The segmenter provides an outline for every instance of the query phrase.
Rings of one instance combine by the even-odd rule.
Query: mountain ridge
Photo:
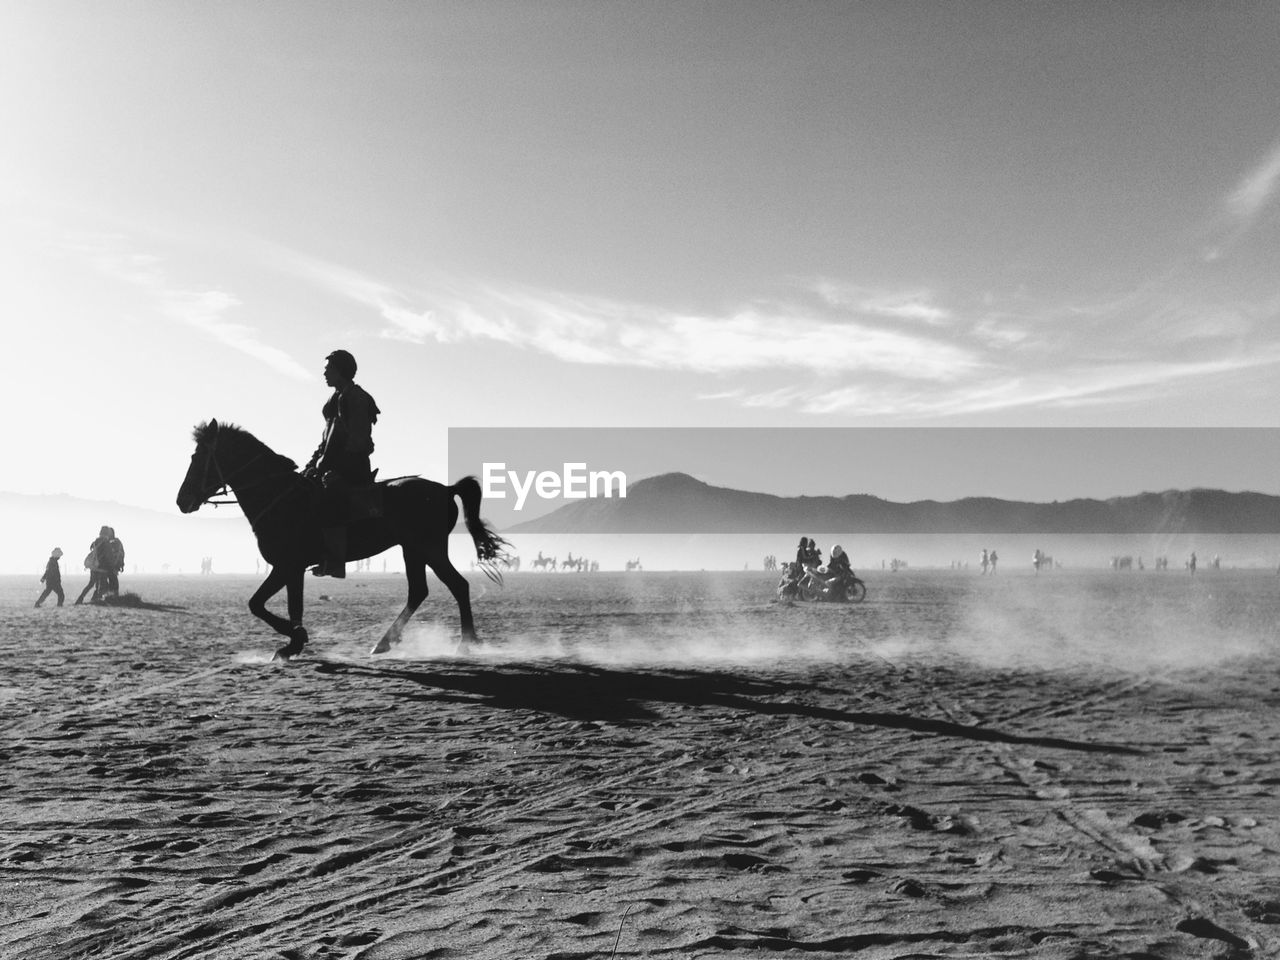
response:
[[[995,534],[1280,533],[1280,496],[1247,491],[1233,492],[1207,488],[1176,489],[1103,499],[1083,498],[1046,503],[971,496],[952,501],[923,500],[897,503],[869,494],[781,496],[712,485],[678,471],[645,478],[629,486],[627,498],[595,498],[567,504],[543,516],[507,527],[509,533],[793,533],[804,530],[872,534],[937,534],[986,533]]]

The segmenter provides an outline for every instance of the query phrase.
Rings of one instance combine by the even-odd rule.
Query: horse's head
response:
[[[216,420],[211,420],[196,427],[193,433],[196,445],[188,470],[180,487],[176,500],[179,510],[185,514],[195,511],[217,493],[225,484],[217,460],[217,446],[220,427]]]

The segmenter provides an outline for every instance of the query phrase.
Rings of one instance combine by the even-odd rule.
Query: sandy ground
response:
[[[398,608],[401,585],[392,577],[309,588],[313,647],[291,664],[269,663],[274,641],[245,612],[249,580],[193,578],[124,583],[167,609],[32,608],[31,578],[0,580],[0,640],[8,667],[0,695],[3,777],[0,781],[0,955],[9,958],[315,958],[860,957],[1262,957],[1280,954],[1280,684],[1274,579],[1222,576],[1195,584],[1060,577],[1051,588],[1016,576],[997,583],[941,573],[873,583],[862,608],[770,605],[771,578],[756,573],[673,591],[671,579],[523,575],[478,600],[481,630],[494,644],[465,658],[450,656],[452,604],[435,594],[399,657],[373,660],[365,653]],[[1162,658],[1152,644],[1190,617],[1196,638]]]

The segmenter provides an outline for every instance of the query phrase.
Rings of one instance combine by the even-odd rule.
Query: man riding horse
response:
[[[322,408],[325,426],[320,444],[304,469],[304,475],[320,479],[324,490],[319,507],[325,552],[324,560],[311,570],[314,575],[345,578],[347,546],[347,525],[350,520],[350,490],[372,484],[374,474],[370,466],[370,455],[374,448],[371,433],[380,411],[374,399],[353,380],[358,367],[352,354],[345,350],[335,350],[327,356],[324,371],[325,382],[335,390]]]

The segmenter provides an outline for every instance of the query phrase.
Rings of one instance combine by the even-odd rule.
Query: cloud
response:
[[[1247,223],[1255,219],[1274,197],[1280,184],[1280,141],[1277,141],[1266,156],[1251,170],[1242,179],[1228,198],[1227,207],[1238,220]]]
[[[92,234],[66,238],[61,244],[63,249],[86,260],[100,274],[136,288],[151,300],[160,315],[196,329],[213,340],[267,365],[281,374],[300,380],[312,380],[315,376],[284,351],[263,342],[254,328],[227,320],[226,316],[243,304],[231,293],[214,289],[190,289],[174,283],[163,268],[163,260],[157,256],[130,250],[127,237],[119,234]]]
[[[478,284],[461,290],[456,283],[436,282],[430,292],[399,290],[344,268],[311,262],[304,265],[309,275],[341,294],[374,309],[388,325],[383,335],[403,340],[449,342],[485,340],[543,353],[571,363],[610,365],[728,375],[781,369],[825,375],[880,373],[911,380],[951,380],[980,365],[979,357],[967,347],[930,335],[872,325],[849,310],[834,315],[814,304],[748,305],[718,314],[701,314],[619,301],[524,289],[501,289]],[[922,308],[915,300],[880,301],[880,315],[911,314]]]
[[[1280,319],[1280,302],[1224,302],[1200,293],[1197,278],[1172,273],[1148,281],[1127,292],[1092,301],[1038,302],[1023,290],[1011,298],[977,297],[971,314],[941,304],[919,289],[895,293],[826,281],[803,288],[786,302],[749,302],[732,309],[706,313],[586,296],[435,278],[417,288],[397,287],[340,267],[306,261],[310,278],[369,308],[382,323],[382,335],[410,342],[492,342],[574,363],[716,375],[717,383],[697,399],[758,410],[795,411],[803,414],[921,419],[981,415],[1017,409],[1103,408],[1174,395],[1196,382],[1280,363],[1280,343],[1269,333]]]
[[[933,325],[944,325],[953,319],[953,312],[938,305],[929,291],[916,289],[896,291],[880,290],[828,280],[820,280],[814,286],[815,291],[830,306],[852,311],[865,317],[924,322]]]
[[[923,389],[902,384],[856,384],[818,391],[766,391],[760,394],[740,393],[733,399],[744,406],[792,407],[803,413],[817,415],[846,414],[916,418],[951,417],[1028,408],[1076,409],[1091,406],[1107,406],[1150,399],[1186,386],[1189,381],[1211,376],[1221,376],[1280,363],[1280,349],[1259,354],[1197,362],[1136,362],[1107,366],[1068,365],[1060,369],[1020,373],[1012,371],[937,389]]]
[[[1275,198],[1280,187],[1280,140],[1277,140],[1266,154],[1240,179],[1235,188],[1226,197],[1223,204],[1223,215],[1219,222],[1211,227],[1211,235],[1203,244],[1200,251],[1200,259],[1207,264],[1218,264],[1232,254],[1243,238]]]

